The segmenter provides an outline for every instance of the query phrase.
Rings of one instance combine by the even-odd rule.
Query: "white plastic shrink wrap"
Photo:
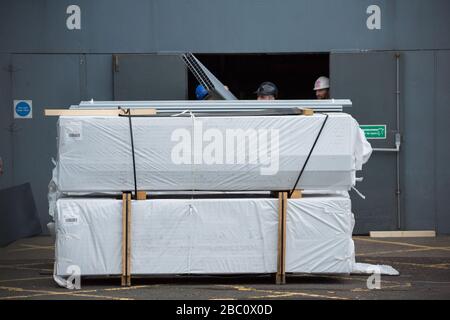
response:
[[[231,191],[288,190],[292,189],[325,118],[322,113],[311,116],[170,117],[132,117],[138,190],[155,191],[179,191],[184,190]],[[134,190],[133,167],[129,123],[127,117],[78,117],[60,116],[58,123],[58,156],[54,179],[58,191],[63,193],[78,192],[120,192],[126,190]],[[355,183],[355,174],[369,158],[372,150],[355,120],[349,114],[331,113],[298,185],[297,189],[349,190]]]
[[[132,274],[201,274],[268,273],[276,272],[277,257],[278,199],[261,198],[257,199],[167,199],[132,201],[131,266]],[[354,221],[349,197],[335,195],[331,196],[321,195],[289,200],[287,212],[287,242],[286,272],[315,273],[351,273],[354,263],[354,247],[352,236]],[[82,275],[117,275],[121,273],[122,201],[111,199],[62,198],[57,201],[55,218],[56,226],[56,246],[55,275],[67,276],[71,266],[79,267]]]

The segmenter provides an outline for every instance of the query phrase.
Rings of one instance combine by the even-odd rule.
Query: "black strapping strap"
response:
[[[133,166],[134,186],[134,198],[136,201],[137,197],[137,184],[136,165],[135,158],[134,141],[133,132],[132,119],[131,113],[129,108],[127,109],[122,109],[119,105],[118,109],[123,110],[124,114],[123,115],[119,114],[119,116],[124,116],[128,117],[129,121],[130,136],[131,140],[132,160]]]
[[[319,131],[312,146],[306,159],[301,170],[292,190],[289,193],[289,198],[290,198],[295,190],[300,179],[304,171],[314,149],[326,123],[328,119],[329,115],[327,114],[326,113],[325,118]]]

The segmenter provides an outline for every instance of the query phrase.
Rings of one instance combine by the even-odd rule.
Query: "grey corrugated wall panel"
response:
[[[437,232],[450,234],[450,146],[450,86],[449,82],[450,68],[450,51],[440,51],[436,53],[436,75],[435,79],[436,87],[435,94],[436,92],[436,122],[434,135],[436,142],[436,166],[435,170],[436,176],[436,192]]]
[[[11,76],[10,69],[11,55],[7,54],[0,54],[0,111],[1,109],[0,118],[0,156],[3,160],[4,166],[4,171],[3,175],[0,175],[0,189],[12,186],[13,175],[12,166],[13,163],[12,158],[12,146],[11,141],[10,126],[12,122],[13,112],[13,103],[11,97]]]
[[[425,229],[435,230],[436,224],[435,214],[436,210],[435,167],[435,151],[437,146],[434,128],[436,115],[435,100],[435,52],[402,52],[401,95],[404,120],[404,139],[402,147],[403,181],[403,196],[405,200],[403,208],[403,226],[406,230]]]
[[[445,0],[379,0],[375,2],[368,0],[286,0],[281,2],[269,0],[190,0],[100,0],[96,1],[80,0],[73,1],[63,0],[3,0],[0,4],[0,52],[65,53],[148,53],[174,51],[188,51],[209,53],[260,52],[303,52],[372,49],[378,50],[405,49],[450,49],[450,37],[443,30],[450,30],[449,1]],[[66,27],[66,7],[77,3],[81,8],[81,30],[69,31]],[[366,28],[367,7],[375,3],[381,7],[382,29],[373,31]]]

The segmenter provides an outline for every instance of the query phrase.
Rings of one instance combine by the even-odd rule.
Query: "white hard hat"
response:
[[[314,86],[314,90],[318,90],[323,89],[330,88],[329,82],[329,78],[328,78],[324,76],[320,76],[316,81]]]

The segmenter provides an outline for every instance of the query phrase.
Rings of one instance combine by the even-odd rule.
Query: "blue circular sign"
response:
[[[21,101],[16,106],[16,112],[19,116],[24,117],[28,116],[29,115],[31,111],[31,107],[30,106],[27,102]]]

